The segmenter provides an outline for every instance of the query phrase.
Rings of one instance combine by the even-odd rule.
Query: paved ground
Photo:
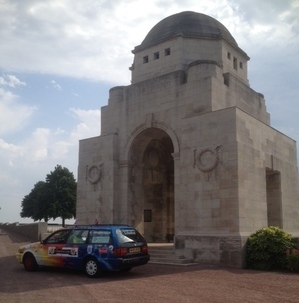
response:
[[[90,279],[82,273],[58,270],[41,270],[34,273],[26,272],[21,265],[16,262],[15,253],[18,247],[23,244],[25,240],[12,235],[0,234],[0,303],[28,303],[37,302],[66,303],[73,302],[138,303],[156,302],[167,303],[200,302],[204,303],[217,302],[234,303],[247,302],[278,303],[299,302],[299,274],[265,272],[197,265],[186,267],[149,264],[135,269],[128,273],[111,273],[96,279]]]

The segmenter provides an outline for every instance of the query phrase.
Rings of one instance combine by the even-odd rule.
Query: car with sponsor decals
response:
[[[16,255],[18,262],[24,265],[25,270],[30,271],[35,271],[41,266],[55,267],[82,270],[90,277],[96,277],[101,273],[107,271],[128,271],[134,267],[147,264],[150,258],[147,243],[143,236],[133,227],[126,225],[104,225],[88,225],[72,226],[61,229],[54,232],[42,241],[25,245],[20,247]]]

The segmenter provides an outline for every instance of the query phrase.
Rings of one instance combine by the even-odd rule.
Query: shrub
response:
[[[286,269],[292,271],[298,272],[299,270],[299,254],[297,253],[286,254],[285,267]]]
[[[252,234],[248,239],[246,249],[246,260],[248,268],[264,270],[279,269],[286,268],[286,256],[285,251],[296,247],[296,241],[291,234],[289,234],[277,227],[270,226],[270,227],[263,228]]]

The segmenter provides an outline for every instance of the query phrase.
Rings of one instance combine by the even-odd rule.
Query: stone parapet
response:
[[[43,239],[43,235],[47,233],[47,228],[48,224],[46,222],[42,222],[27,224],[21,224],[17,222],[15,223],[10,223],[12,224],[6,223],[1,223],[0,225],[0,229],[5,232],[6,231],[16,233],[20,235],[25,236],[30,241],[34,242]]]

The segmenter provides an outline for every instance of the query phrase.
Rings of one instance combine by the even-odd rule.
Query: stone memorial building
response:
[[[266,109],[264,96],[250,88],[247,72],[249,57],[238,45],[234,38],[222,24],[210,16],[188,11],[169,16],[158,23],[148,33],[142,43],[133,49],[134,59],[131,68],[131,85],[110,88],[108,104],[101,108],[101,136],[80,140],[79,147],[77,224],[112,223],[121,223],[133,225],[144,235],[148,242],[174,242],[175,254],[197,261],[241,267],[244,263],[244,246],[248,235],[263,227],[277,226],[295,235],[299,229],[298,206],[298,173],[295,141],[271,127],[269,114]]]

